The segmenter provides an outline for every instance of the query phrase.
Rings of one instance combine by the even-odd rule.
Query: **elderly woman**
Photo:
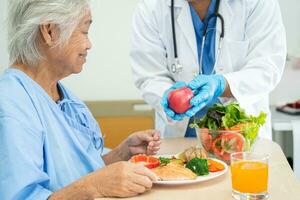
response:
[[[11,0],[9,11],[9,51],[11,65],[0,78],[0,200],[17,199],[35,199],[90,199],[107,196],[125,197],[132,196],[142,193],[151,188],[153,182],[156,178],[155,174],[143,166],[126,162],[132,155],[140,153],[151,154],[156,154],[159,149],[160,141],[159,133],[154,130],[143,131],[132,134],[116,148],[106,155],[102,155],[103,141],[99,126],[84,103],[77,98],[61,84],[60,80],[72,74],[80,72],[86,60],[87,51],[92,47],[87,34],[92,20],[88,0]]]

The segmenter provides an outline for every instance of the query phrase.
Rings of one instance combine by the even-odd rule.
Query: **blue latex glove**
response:
[[[185,115],[189,117],[191,117],[207,106],[211,105],[216,102],[218,101],[218,97],[222,95],[225,90],[226,85],[226,81],[224,77],[221,75],[198,75],[195,79],[191,81],[188,85],[194,92],[195,96],[191,99],[190,103],[193,107],[186,112]]]
[[[188,116],[184,114],[180,114],[176,113],[171,109],[169,108],[168,97],[169,93],[174,90],[180,88],[185,87],[188,85],[184,82],[176,82],[172,87],[165,91],[165,92],[163,96],[161,101],[161,105],[163,106],[165,112],[170,118],[174,120],[181,121],[184,117],[188,117]]]

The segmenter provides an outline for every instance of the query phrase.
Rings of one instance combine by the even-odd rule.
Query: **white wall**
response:
[[[287,32],[288,52],[294,56],[296,56],[300,57],[300,22],[299,24],[300,16],[300,1],[298,0],[279,0],[279,3],[281,7],[282,15],[283,19]]]
[[[66,79],[64,82],[69,88],[83,100],[117,100],[140,99],[140,94],[134,86],[132,80],[129,58],[129,45],[132,13],[136,5],[139,0],[92,0],[93,22],[90,33],[90,37],[93,43],[93,47],[89,54],[87,63],[84,67],[83,72],[78,75],[74,75]],[[279,0],[282,10],[285,25],[287,29],[288,43],[288,50],[290,55],[295,56],[300,56],[300,25],[298,22],[300,18],[300,11],[299,13],[300,4],[300,0]],[[300,86],[300,70],[296,71],[287,68],[283,80],[279,86],[271,95],[271,103],[274,104],[281,102],[288,101],[292,99],[300,98],[300,90],[296,87],[292,87],[292,81],[296,80],[295,84]],[[4,20],[6,13],[6,5],[9,0],[0,0],[0,71],[7,67],[8,59],[6,48],[5,30],[3,32]],[[291,93],[290,88],[295,88]],[[291,79],[292,75],[295,78]]]
[[[300,16],[300,11],[299,13],[300,5],[300,0],[279,0],[281,8],[283,20],[286,28],[287,35],[288,51],[288,55],[289,59],[287,63],[286,68],[281,81],[275,90],[271,93],[270,98],[270,103],[274,105],[289,102],[300,99],[300,68],[294,70],[294,63],[296,59],[300,59],[300,22],[299,24]]]
[[[131,26],[132,14],[138,0],[94,0],[92,8],[93,16],[93,23],[90,31],[90,35],[93,45],[88,57],[88,61],[84,68],[83,72],[78,75],[68,78],[63,82],[82,99],[87,100],[108,100],[141,99],[138,91],[133,84],[129,59],[129,51]]]

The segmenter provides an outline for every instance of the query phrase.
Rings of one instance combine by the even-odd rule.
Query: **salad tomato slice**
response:
[[[220,158],[225,161],[229,161],[230,159],[230,154],[236,152],[240,152],[244,149],[243,148],[245,141],[244,137],[240,134],[238,133],[224,133],[216,138],[213,142],[212,147],[214,154]]]
[[[160,165],[160,160],[157,158],[152,156],[142,155],[137,155],[133,156],[130,160],[130,162],[135,163],[141,163],[146,167],[150,169],[157,167]]]

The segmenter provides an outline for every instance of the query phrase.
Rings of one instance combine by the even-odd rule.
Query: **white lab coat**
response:
[[[268,95],[280,81],[284,69],[286,54],[286,37],[279,6],[277,0],[221,0],[219,11],[225,22],[225,36],[216,68],[216,73],[224,75],[229,84],[232,93],[234,97],[246,111],[249,114],[257,115],[261,111],[267,112],[268,116],[266,125],[260,129],[260,137],[271,139],[271,127]],[[180,74],[172,74],[170,67],[174,62],[174,55],[171,24],[170,0],[141,0],[136,8],[133,19],[133,27],[131,55],[131,62],[135,84],[142,94],[144,100],[156,109],[156,128],[161,131],[162,137],[181,137],[185,134],[189,119],[187,118],[179,122],[172,121],[166,116],[160,103],[163,93],[177,81],[189,82],[194,78],[194,74],[199,72],[199,64],[197,52],[196,38],[188,2],[184,0],[175,0],[176,30],[179,61],[185,67]],[[216,50],[219,43],[219,35],[221,27],[219,19],[217,25]]]

